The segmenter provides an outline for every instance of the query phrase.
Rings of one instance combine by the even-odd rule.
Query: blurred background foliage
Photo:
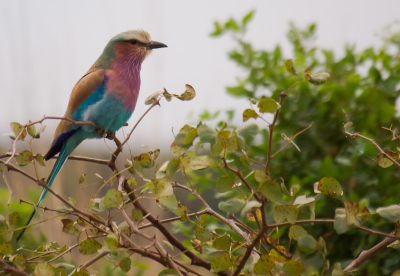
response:
[[[250,12],[241,21],[232,19],[222,23],[215,21],[213,36],[231,35],[234,46],[228,54],[233,63],[243,69],[243,74],[236,78],[236,85],[226,88],[228,95],[246,100],[251,97],[257,100],[266,97],[271,97],[278,101],[280,93],[295,82],[295,78],[285,70],[285,59],[293,59],[300,80],[303,72],[309,67],[313,73],[325,71],[330,74],[328,82],[321,86],[316,86],[306,82],[300,83],[288,92],[288,96],[284,101],[273,135],[272,153],[276,152],[286,141],[282,138],[282,134],[291,137],[314,122],[313,127],[293,139],[302,152],[290,145],[272,159],[270,170],[272,179],[281,177],[289,187],[295,184],[300,184],[302,194],[313,194],[313,184],[323,177],[335,177],[341,184],[344,191],[344,200],[351,200],[365,205],[371,210],[381,207],[400,203],[400,171],[393,166],[383,169],[376,162],[377,150],[372,144],[360,139],[353,139],[345,135],[343,126],[346,121],[345,111],[353,125],[351,129],[373,139],[384,149],[388,148],[396,152],[396,142],[391,142],[392,134],[381,127],[391,128],[398,131],[399,121],[397,101],[400,93],[400,34],[390,30],[382,30],[382,46],[378,48],[357,49],[355,45],[344,45],[344,54],[317,47],[314,42],[317,34],[317,24],[312,24],[302,29],[290,22],[287,36],[293,50],[290,56],[284,56],[279,45],[272,49],[255,49],[250,41],[245,40],[247,29],[254,12]],[[362,251],[371,248],[383,238],[353,229],[342,235],[336,235],[332,225],[321,225],[304,227],[315,237],[321,236],[326,240],[330,264],[340,262],[343,268]],[[375,256],[360,267],[360,275],[391,275],[395,270],[400,268],[400,256],[397,250],[388,248]],[[249,142],[249,157],[264,163],[266,156],[269,136],[268,125],[257,118],[261,136]],[[334,218],[335,208],[342,207],[343,203],[333,198],[323,197],[316,200],[316,218]],[[225,107],[230,109],[218,111],[206,111],[201,115],[202,120],[214,120],[220,127],[224,122],[218,120],[226,113],[228,120],[233,118],[233,112],[240,113],[244,110],[236,110],[232,107]],[[393,225],[374,214],[365,226],[388,233],[395,229]],[[235,155],[230,155],[242,172],[250,171]],[[279,233],[281,244],[287,237],[287,229]],[[310,265],[321,271],[322,263],[310,261]],[[210,181],[205,177],[199,186],[203,187],[209,185]],[[308,218],[309,213],[300,213],[299,218]],[[291,246],[291,253],[296,252],[296,246]],[[271,123],[273,118],[266,118]],[[269,215],[274,217],[271,209]],[[309,254],[310,260],[314,260]]]

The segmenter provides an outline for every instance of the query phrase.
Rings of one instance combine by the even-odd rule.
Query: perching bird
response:
[[[121,33],[111,39],[98,59],[85,75],[77,82],[71,93],[65,117],[77,121],[94,122],[102,131],[91,126],[87,125],[74,126],[70,121],[61,120],[56,130],[51,147],[45,156],[46,161],[58,154],[60,154],[47,180],[47,185],[51,186],[55,178],[71,153],[83,140],[93,138],[102,138],[102,133],[114,133],[126,123],[135,109],[141,83],[140,76],[141,64],[152,49],[167,47],[165,44],[151,40],[147,32],[140,30],[134,30]],[[48,191],[44,188],[36,206],[40,205]],[[35,209],[28,220],[27,225],[29,224],[35,213]],[[23,228],[16,241],[20,239],[26,228]]]

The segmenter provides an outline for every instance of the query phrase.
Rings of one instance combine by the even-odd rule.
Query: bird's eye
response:
[[[130,44],[135,45],[137,44],[137,40],[130,40]]]

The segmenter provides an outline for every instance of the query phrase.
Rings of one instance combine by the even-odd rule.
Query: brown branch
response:
[[[211,270],[211,266],[210,262],[205,261],[196,255],[190,250],[186,247],[173,235],[167,229],[164,225],[160,223],[160,221],[152,216],[141,204],[126,181],[124,181],[124,189],[127,193],[130,199],[133,203],[135,207],[142,211],[144,217],[158,229],[166,238],[170,243],[186,255],[191,260],[191,264],[198,266],[203,267],[208,270]],[[225,276],[230,275],[226,272],[218,272],[218,275]]]
[[[271,159],[271,155],[272,141],[274,128],[279,114],[281,109],[281,108],[275,112],[274,117],[272,124],[269,125],[269,131],[270,131],[269,135],[268,148],[267,159],[265,168],[265,172],[268,177],[269,173],[269,168]],[[280,104],[281,106],[284,99],[287,95],[286,95],[285,91],[282,91],[280,95],[279,105]],[[293,86],[297,84],[296,82],[295,84],[288,88],[287,91],[290,90]]]
[[[56,256],[52,259],[46,262],[49,263],[59,258],[68,253],[71,253],[72,249],[76,248],[76,247],[80,245],[78,243],[74,245],[69,247],[69,248],[57,256]]]
[[[19,173],[23,175],[34,182],[38,185],[46,189],[52,194],[69,207],[71,208],[77,213],[89,218],[92,221],[94,221],[101,224],[104,224],[104,221],[100,220],[94,216],[79,209],[73,205],[67,200],[65,199],[49,187],[46,182],[45,183],[43,179],[39,180],[35,179],[34,177],[27,173],[21,170],[12,164],[5,164],[5,165],[10,171],[14,171]],[[4,163],[4,161],[0,160],[0,163]]]
[[[80,269],[82,267],[86,267],[86,268],[88,267],[103,257],[110,253],[109,251],[105,251],[101,253],[95,257],[88,261],[84,264],[81,267],[80,265]]]
[[[237,276],[242,271],[244,267],[246,262],[250,256],[253,250],[253,249],[261,239],[267,229],[266,228],[262,228],[257,236],[247,249],[241,261],[232,275],[233,276]]]
[[[396,241],[392,238],[386,237],[385,239],[373,247],[368,250],[364,251],[354,260],[342,271],[344,272],[348,272],[356,269],[366,261],[382,250],[388,248],[386,247],[394,241]]]
[[[119,207],[126,221],[130,227],[131,231],[132,231],[136,234],[152,242],[160,253],[167,261],[170,267],[174,269],[178,274],[179,276],[183,276],[181,272],[177,267],[175,263],[172,260],[170,256],[162,246],[157,240],[155,236],[151,237],[141,232],[134,224],[130,217],[127,215],[126,210],[123,209],[123,202]],[[123,192],[123,184],[125,181],[124,177],[121,175],[118,176],[119,183],[118,190],[122,192]]]
[[[388,159],[395,164],[400,168],[400,164],[389,155],[385,153],[382,149],[374,140],[374,139],[369,138],[362,135],[358,133],[351,133],[346,130],[345,129],[344,133],[352,137],[358,137],[370,142],[371,143]]]
[[[161,223],[166,223],[176,221],[181,219],[181,216],[171,218],[158,221]],[[201,211],[185,215],[187,216],[185,217],[191,217],[200,215],[208,213],[207,210],[203,210]],[[143,225],[138,227],[138,229],[142,229],[154,226],[150,223],[147,224]]]
[[[251,187],[250,185],[245,179],[242,175],[240,171],[241,170],[236,170],[228,166],[228,165],[225,158],[222,158],[224,165],[224,167],[228,170],[232,172],[239,177],[239,178],[245,185],[254,196],[254,197],[258,202],[262,202],[262,200]]]
[[[197,190],[195,190],[183,185],[176,182],[175,182],[171,184],[173,185],[171,186],[176,187],[189,191],[193,195],[200,200],[206,209],[205,210],[211,215],[215,217],[232,228],[234,230],[243,238],[248,246],[251,242],[251,241],[247,233],[243,232],[240,228],[238,228],[234,221],[226,218],[213,210],[207,203],[200,195]]]
[[[3,266],[4,270],[4,272],[9,273],[13,274],[11,275],[29,276],[31,275],[23,271],[21,271],[9,265],[1,258],[0,259],[0,265]]]

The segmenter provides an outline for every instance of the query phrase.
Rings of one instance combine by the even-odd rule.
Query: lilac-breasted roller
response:
[[[72,91],[67,109],[64,116],[75,121],[92,122],[105,133],[114,133],[126,123],[135,109],[140,87],[140,76],[141,64],[152,49],[167,47],[165,44],[151,40],[147,32],[140,30],[134,30],[121,33],[112,38],[106,46],[103,52],[86,74],[77,82]],[[80,125],[74,126],[70,121],[62,120],[57,127],[51,147],[45,156],[45,160],[49,160],[58,153],[60,154],[47,180],[47,185],[51,186],[55,178],[71,153],[83,140],[93,138],[103,138],[99,130],[89,125]],[[36,206],[40,205],[47,193],[44,188]],[[28,225],[35,213],[34,209],[26,225]],[[17,238],[17,242],[25,231],[25,227]]]

